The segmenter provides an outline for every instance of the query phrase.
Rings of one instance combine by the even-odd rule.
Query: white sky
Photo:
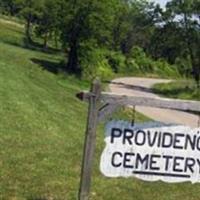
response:
[[[163,8],[169,0],[151,0],[155,2],[155,3],[159,3],[161,6]]]

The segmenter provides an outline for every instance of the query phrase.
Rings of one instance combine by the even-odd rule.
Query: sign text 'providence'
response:
[[[106,148],[105,148],[101,158],[101,170],[103,174],[109,177],[116,177],[121,176],[125,177],[134,176],[143,180],[152,181],[161,180],[167,182],[184,182],[182,181],[200,182],[200,129],[195,129],[191,130],[189,127],[181,126],[173,126],[159,125],[155,123],[136,124],[133,128],[130,123],[122,121],[113,121],[107,124],[105,141],[106,143]]]

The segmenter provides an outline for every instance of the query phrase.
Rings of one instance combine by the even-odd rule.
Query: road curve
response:
[[[157,83],[167,83],[171,81],[169,80],[162,79],[144,78],[137,78],[130,77],[126,78],[119,78],[114,80],[110,83],[109,88],[112,93],[115,93],[125,95],[130,95],[148,97],[158,97],[158,95],[154,94],[151,89],[152,86]],[[180,124],[187,125],[194,128],[198,126],[199,116],[195,115],[185,112],[173,110],[156,108],[148,107],[137,106],[136,109],[139,112],[149,117],[154,120],[167,123]]]

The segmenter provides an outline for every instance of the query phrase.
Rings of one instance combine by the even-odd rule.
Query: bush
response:
[[[131,51],[127,57],[127,67],[128,71],[138,73],[138,72],[141,73],[145,74],[146,73],[155,74],[159,76],[166,77],[178,77],[180,76],[177,69],[176,70],[176,66],[168,64],[166,60],[162,59],[155,61],[150,57],[146,55],[146,54],[142,48],[135,46],[137,47],[133,47]]]
[[[140,67],[139,66],[134,59],[128,58],[126,60],[126,72],[131,73],[137,73],[135,74],[140,73]]]
[[[96,46],[94,41],[92,41],[82,44],[82,50],[80,59],[82,71],[82,75],[83,79],[90,80],[92,80],[97,77],[101,78],[103,80],[111,79],[113,76],[113,72],[111,67],[106,56],[107,56],[107,51],[106,49],[98,48],[98,46]]]
[[[117,52],[112,51],[108,53],[107,56],[108,62],[112,69],[114,73],[122,73],[126,72],[126,58],[122,53],[118,52]]]
[[[164,60],[164,59],[160,59],[154,62],[155,68],[155,72],[161,76],[164,77],[178,77],[181,75],[178,73],[178,69],[177,71],[176,66],[168,64],[167,61]]]
[[[81,60],[82,74],[83,78],[89,80],[93,79],[97,76],[104,80],[111,79],[115,73],[127,75],[133,74],[136,75],[154,74],[163,77],[178,77],[180,76],[176,67],[176,66],[168,64],[164,59],[160,59],[155,62],[151,57],[147,56],[143,49],[139,47],[133,47],[129,54],[125,57],[122,53],[108,50],[109,49],[99,48],[95,41],[90,40],[86,43],[82,44]]]
[[[128,58],[130,58],[134,59],[134,62],[138,65],[141,72],[152,72],[154,69],[154,67],[152,59],[148,57],[142,48],[135,46],[137,47],[133,47],[129,55],[128,54]]]
[[[192,68],[191,59],[187,57],[185,58],[183,58],[177,57],[175,61],[175,65],[177,66],[178,70],[180,73],[181,74],[186,76],[187,77],[191,77]]]

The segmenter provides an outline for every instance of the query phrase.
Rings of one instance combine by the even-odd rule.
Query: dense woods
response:
[[[0,10],[2,14],[7,15],[15,16],[24,20],[25,24],[25,34],[27,43],[33,43],[35,37],[41,38],[43,42],[43,49],[48,50],[49,46],[60,47],[65,54],[65,70],[69,71],[87,78],[92,78],[97,75],[104,77],[112,76],[113,73],[129,74],[148,73],[153,73],[161,75],[178,76],[193,77],[199,87],[200,75],[200,0],[173,0],[168,3],[165,10],[161,9],[158,5],[145,0],[79,0],[0,0]]]

